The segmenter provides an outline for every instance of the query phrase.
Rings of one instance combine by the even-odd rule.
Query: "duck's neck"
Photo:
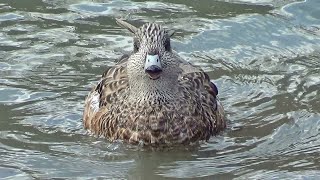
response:
[[[173,84],[166,82],[154,80],[151,80],[146,83],[134,83],[130,84],[130,92],[128,97],[130,102],[134,102],[138,104],[151,105],[161,105],[174,102],[176,98],[177,98],[179,93],[177,83]]]

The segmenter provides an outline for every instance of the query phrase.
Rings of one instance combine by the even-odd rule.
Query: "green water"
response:
[[[0,179],[22,179],[75,178],[90,179],[94,178],[111,179],[173,179],[177,178],[204,179],[320,179],[320,0],[295,1],[277,0],[218,0],[202,0],[198,1],[186,0],[157,1],[57,0],[0,0]],[[107,66],[113,65],[115,60],[132,49],[132,40],[129,33],[115,24],[114,17],[124,17],[136,25],[154,21],[177,31],[171,46],[183,57],[206,70],[219,88],[220,99],[225,106],[228,119],[228,129],[224,133],[197,147],[178,149],[167,151],[151,151],[117,143],[110,143],[103,139],[90,136],[83,130],[81,119],[85,97]]]

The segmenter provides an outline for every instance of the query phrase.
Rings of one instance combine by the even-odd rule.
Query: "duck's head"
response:
[[[173,31],[168,30],[157,24],[153,23],[149,23],[145,24],[138,28],[122,20],[117,19],[117,23],[121,26],[129,30],[133,35],[133,52],[129,58],[127,64],[127,70],[129,81],[130,87],[134,86],[141,90],[154,91],[158,91],[162,89],[168,91],[169,86],[174,86],[177,82],[180,71],[179,68],[179,62],[177,58],[173,53],[171,47],[170,38],[173,34]]]

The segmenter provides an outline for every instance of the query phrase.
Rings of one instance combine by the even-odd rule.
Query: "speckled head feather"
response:
[[[85,128],[97,135],[103,135],[110,140],[123,140],[132,143],[142,143],[148,145],[160,145],[187,144],[201,140],[208,140],[209,137],[216,134],[225,128],[224,110],[217,97],[218,92],[216,87],[210,80],[208,75],[200,68],[191,64],[184,60],[176,53],[171,48],[170,38],[174,32],[165,29],[160,25],[153,23],[148,23],[138,28],[122,20],[117,20],[118,24],[127,29],[133,34],[133,52],[128,56],[123,57],[115,66],[106,70],[97,86],[95,86],[89,94],[86,100],[83,120]]]
[[[179,63],[178,59],[174,58],[172,52],[170,38],[173,34],[173,31],[166,30],[160,25],[153,23],[146,23],[139,28],[135,28],[123,21],[117,20],[119,24],[121,24],[134,34],[134,39],[133,43],[134,49],[132,54],[127,63],[127,70],[130,88],[134,94],[131,94],[130,99],[139,99],[139,103],[160,103],[158,102],[173,100],[176,96],[177,90],[176,86],[172,86],[173,84],[177,84],[179,75],[182,71],[179,67]],[[156,80],[147,75],[146,76],[145,67],[148,56],[159,56],[158,60],[161,67],[161,72]]]

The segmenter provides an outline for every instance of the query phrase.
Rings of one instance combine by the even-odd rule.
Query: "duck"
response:
[[[218,88],[210,79],[208,75],[201,67],[194,65],[181,57],[171,48],[171,39],[175,32],[168,29],[157,23],[146,23],[139,27],[137,27],[122,19],[116,19],[116,23],[121,27],[126,29],[132,34],[133,40],[133,52],[120,58],[114,66],[106,68],[99,82],[91,90],[85,100],[85,105],[83,115],[83,122],[84,128],[94,135],[105,138],[112,142],[117,141],[126,142],[130,144],[139,144],[155,146],[165,145],[169,146],[182,144],[183,145],[196,143],[202,141],[207,141],[213,136],[215,136],[226,128],[226,121],[224,108],[218,97]]]

